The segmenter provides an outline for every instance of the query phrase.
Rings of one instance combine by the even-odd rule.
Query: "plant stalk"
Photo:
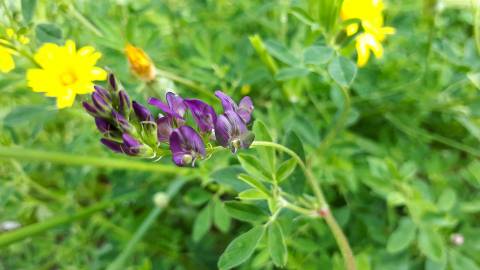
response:
[[[273,142],[259,141],[254,141],[252,144],[253,147],[257,146],[270,147],[286,153],[296,160],[298,164],[301,168],[305,175],[309,184],[313,190],[319,204],[320,209],[318,215],[324,217],[338,245],[344,260],[345,266],[347,270],[356,270],[355,260],[353,253],[346,237],[341,228],[336,221],[329,208],[319,184],[314,177],[310,169],[308,169],[303,160],[292,150],[282,145]]]
[[[36,150],[26,149],[18,147],[6,147],[0,146],[0,159],[11,159],[11,158],[23,161],[36,161],[49,162],[67,165],[88,166],[100,167],[116,169],[124,169],[155,172],[180,175],[188,173],[188,169],[184,169],[172,166],[169,166],[161,164],[149,163],[124,159],[101,157],[85,156],[59,152],[55,152]]]

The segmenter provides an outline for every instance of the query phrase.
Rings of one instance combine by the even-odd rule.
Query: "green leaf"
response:
[[[49,24],[43,23],[42,24],[38,24],[35,29],[36,33],[36,36],[39,41],[43,43],[46,42],[61,43],[63,38],[62,30],[57,26],[53,24]]]
[[[266,195],[262,192],[257,189],[249,189],[239,193],[238,196],[239,199],[248,201],[249,200],[265,200],[269,199],[269,196]]]
[[[228,245],[226,249],[220,257],[217,265],[219,269],[224,270],[230,269],[235,267],[243,263],[251,257],[255,249],[262,238],[264,234],[265,230],[264,226],[256,226],[247,232],[241,235],[236,238]]]
[[[449,255],[449,260],[452,270],[480,270],[479,266],[475,263],[475,261],[467,257],[459,252],[455,250],[452,250]]]
[[[418,241],[418,245],[422,253],[432,260],[436,262],[440,262],[444,259],[445,251],[445,245],[443,240],[437,231],[430,228],[425,229],[421,229],[419,234]]]
[[[250,155],[244,154],[239,154],[237,157],[241,165],[247,173],[248,173],[254,177],[259,178],[259,179],[267,182],[271,182],[271,177],[268,176],[268,174],[265,170],[264,166],[262,166],[259,160],[255,157]]]
[[[279,60],[291,66],[295,66],[299,64],[300,64],[300,60],[293,54],[282,44],[276,41],[271,40],[267,40],[265,43],[266,48],[269,53]]]
[[[306,77],[310,72],[310,70],[306,68],[302,67],[286,67],[288,68],[283,68],[279,70],[277,74],[275,75],[275,79],[278,81],[284,81],[293,79],[297,78]]]
[[[456,202],[457,196],[454,190],[450,188],[446,188],[441,194],[438,200],[437,205],[438,209],[442,211],[448,211],[451,209],[452,209]]]
[[[306,183],[305,175],[302,171],[298,165],[293,173],[289,176],[288,181],[283,181],[282,186],[285,191],[297,195],[301,195],[305,189]],[[293,151],[305,162],[305,154],[302,141],[294,131],[290,131],[286,136],[286,140],[285,145]]]
[[[304,63],[307,64],[311,64],[319,66],[320,65],[326,64],[332,57],[334,53],[334,50],[329,47],[323,46],[319,46],[315,45],[305,49],[304,54]]]
[[[276,266],[282,267],[286,265],[288,256],[288,252],[281,226],[278,222],[274,222],[269,225],[268,230],[268,247],[272,261]]]
[[[446,268],[446,263],[444,262],[436,262],[429,259],[426,259],[425,266],[425,270],[445,270]]]
[[[215,201],[214,208],[214,214],[213,221],[215,225],[220,231],[224,232],[224,233],[229,231],[231,223],[231,219],[228,213],[225,208],[224,204],[219,200],[218,199]]]
[[[209,230],[211,226],[211,205],[207,204],[200,212],[197,216],[194,222],[193,229],[192,237],[194,242],[198,242]]]
[[[271,196],[270,193],[267,189],[261,182],[257,180],[253,177],[249,175],[245,174],[241,174],[237,177],[252,187],[256,188],[257,189],[262,192],[269,197]]]
[[[333,80],[338,84],[343,87],[349,87],[353,82],[357,72],[357,67],[353,62],[346,58],[340,56],[333,59],[328,66],[328,71]]]
[[[319,27],[318,23],[316,23],[314,19],[310,17],[307,12],[303,9],[299,7],[292,7],[290,11],[290,13],[302,22],[309,26],[314,30],[318,29]]]
[[[480,72],[476,73],[471,72],[467,74],[467,76],[468,78],[477,89],[480,89]]]
[[[295,168],[296,168],[297,162],[294,158],[292,158],[283,162],[278,169],[276,173],[276,179],[279,183],[286,179],[294,172]]]
[[[397,228],[390,236],[387,243],[387,251],[391,253],[397,253],[406,249],[413,241],[415,237],[416,229],[415,224],[407,217],[405,217],[400,220],[399,225]]]
[[[269,147],[257,147],[256,150],[264,164],[267,164],[269,171],[273,174],[275,167],[275,151],[273,148]],[[261,120],[256,120],[253,126],[253,131],[257,140],[260,141],[264,141],[270,142],[274,141],[266,126]]]
[[[267,220],[268,216],[259,208],[253,205],[235,201],[230,201],[225,203],[226,209],[230,216],[236,219],[247,222],[254,223],[259,223]]]
[[[21,0],[22,15],[24,20],[27,24],[32,20],[35,10],[37,2],[37,0]]]

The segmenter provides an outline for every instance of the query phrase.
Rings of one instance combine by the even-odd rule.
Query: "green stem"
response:
[[[59,152],[54,152],[26,149],[18,147],[6,147],[0,146],[0,159],[11,159],[11,158],[23,161],[34,161],[49,162],[68,165],[89,166],[117,169],[125,169],[134,170],[155,172],[159,173],[174,174],[178,175],[187,174],[189,170],[176,167],[153,163],[149,163],[131,160],[102,157],[85,156]]]
[[[309,184],[313,190],[319,204],[320,208],[319,212],[320,216],[325,218],[326,222],[335,238],[343,257],[345,265],[347,270],[356,270],[355,261],[351,248],[345,235],[333,216],[326,201],[320,186],[309,169],[307,167],[304,162],[295,152],[288,148],[282,145],[273,142],[259,141],[254,141],[252,144],[253,147],[257,146],[270,147],[286,153],[296,160],[299,165],[304,173],[306,177]]]
[[[124,269],[127,260],[133,252],[135,247],[157,218],[163,211],[168,205],[168,201],[165,205],[157,206],[152,210],[146,218],[130,240],[127,245],[122,251],[118,257],[107,267],[107,270],[111,270]],[[166,194],[169,200],[176,195],[183,185],[185,183],[185,179],[179,179],[173,182],[170,185]]]
[[[103,37],[103,35],[101,31],[93,24],[82,14],[77,10],[73,4],[71,4],[69,9],[72,16],[80,22],[84,26],[90,30],[96,35],[100,37]]]
[[[77,212],[58,216],[45,221],[29,225],[13,231],[5,233],[0,236],[0,248],[6,246],[10,244],[24,239],[44,232],[50,229],[82,219],[86,218],[95,213],[103,210],[117,203],[122,202],[132,197],[132,194],[128,194],[112,200],[103,201],[92,206],[81,210]]]
[[[216,98],[212,92],[199,85],[193,81],[182,77],[175,74],[171,72],[160,69],[156,69],[158,75],[179,83],[184,85],[205,95],[212,100],[215,100]]]
[[[301,168],[305,175],[310,185],[311,186],[318,201],[320,208],[328,208],[328,205],[325,199],[322,191],[320,187],[310,171],[306,166],[304,162],[295,152],[288,148],[282,145],[273,142],[259,141],[255,141],[252,143],[252,147],[258,146],[271,147],[286,153],[295,159]]]
[[[318,148],[317,153],[322,153],[332,144],[334,140],[341,131],[345,126],[348,119],[349,112],[350,112],[351,103],[349,90],[345,87],[339,86],[344,100],[343,108],[334,126],[330,130]]]

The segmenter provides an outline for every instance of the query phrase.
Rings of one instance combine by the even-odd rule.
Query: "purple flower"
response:
[[[125,116],[127,116],[130,114],[131,108],[131,102],[129,97],[126,91],[122,90],[118,92],[119,104],[118,108],[121,113]]]
[[[167,104],[166,104],[160,100],[155,98],[150,98],[148,101],[149,104],[154,106],[162,110],[164,113],[177,119],[183,119],[184,116],[187,109],[183,99],[179,96],[169,91],[166,95]]]
[[[99,117],[95,117],[95,121],[97,128],[100,132],[104,134],[108,134],[112,132],[112,131],[116,131],[116,128],[107,120],[103,118]]]
[[[228,111],[233,111],[237,113],[244,123],[248,123],[251,119],[251,115],[253,111],[254,107],[252,101],[250,97],[246,96],[239,101],[241,102],[237,105],[233,100],[233,99],[221,91],[216,90],[215,95],[220,99],[225,112]]]
[[[133,101],[132,104],[133,109],[135,113],[135,114],[139,120],[139,121],[144,122],[149,122],[153,121],[153,117],[151,113],[147,108],[135,101]]]
[[[98,112],[96,108],[89,103],[85,101],[82,104],[84,108],[91,116],[96,117],[98,116]]]
[[[112,110],[112,116],[114,121],[119,128],[123,131],[132,131],[133,127],[127,119],[121,114],[114,110]]]
[[[192,115],[196,122],[200,130],[205,133],[210,132],[214,129],[214,125],[216,121],[217,116],[213,108],[209,105],[204,102],[197,99],[185,99],[185,103],[192,113]]]
[[[109,73],[108,77],[108,81],[110,86],[113,91],[117,91],[118,90],[117,87],[118,86],[116,80],[116,79],[113,73]]]
[[[100,140],[102,144],[103,144],[110,149],[115,152],[119,153],[123,153],[122,146],[122,144],[115,141],[104,138],[103,138]]]
[[[97,110],[97,111],[104,112],[108,112],[111,108],[110,100],[105,96],[99,92],[97,91],[96,91],[92,93],[92,98],[93,104]]]
[[[190,164],[194,167],[195,161],[198,157],[204,158],[206,152],[204,144],[200,136],[194,129],[189,126],[182,126],[173,131],[170,136],[170,149],[172,153],[172,158],[175,164],[179,166],[185,166]]]
[[[174,129],[173,127],[172,118],[169,116],[162,116],[164,117],[159,117],[156,122],[157,124],[157,137],[160,142],[168,142],[171,134]]]
[[[128,133],[124,133],[122,136],[123,142],[122,148],[126,154],[131,156],[135,156],[139,154],[142,146],[142,144],[130,135]]]
[[[224,114],[218,116],[215,125],[215,136],[218,143],[224,147],[230,148],[234,154],[240,148],[246,149],[250,146],[254,139],[254,134],[248,130],[246,125],[239,115],[235,111],[231,110],[226,110]]]

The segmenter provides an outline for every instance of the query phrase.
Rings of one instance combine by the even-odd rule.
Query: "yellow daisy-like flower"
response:
[[[141,79],[147,82],[151,81],[155,78],[156,74],[156,70],[154,65],[149,56],[140,48],[134,46],[128,43],[125,48],[125,54],[127,57],[130,67],[131,71]]]
[[[390,35],[395,33],[395,29],[391,27],[385,27],[384,24],[383,12],[384,6],[382,0],[344,0],[341,11],[341,16],[342,20],[359,19],[365,32],[356,37],[357,64],[360,68],[367,63],[370,56],[370,51],[372,51],[377,58],[381,58],[383,55],[383,47],[381,42],[385,40],[386,35]],[[359,23],[351,23],[346,28],[346,32],[349,37],[355,34],[359,31]]]
[[[0,72],[4,73],[8,73],[9,72],[15,68],[15,63],[13,59],[13,55],[16,53],[14,51],[8,48],[1,45],[1,43],[4,41],[0,40]]]
[[[45,92],[47,97],[56,97],[57,101],[57,106],[59,109],[72,106],[77,94],[87,94],[94,91],[93,85],[93,81],[101,80],[105,80],[107,76],[107,71],[95,66],[96,63],[101,56],[101,53],[95,51],[94,47],[88,46],[82,47],[77,52],[75,43],[71,40],[68,40],[63,47],[56,44],[47,43],[42,46],[34,56],[35,61],[39,64],[41,68],[28,69],[27,76],[28,85],[36,92]]]

